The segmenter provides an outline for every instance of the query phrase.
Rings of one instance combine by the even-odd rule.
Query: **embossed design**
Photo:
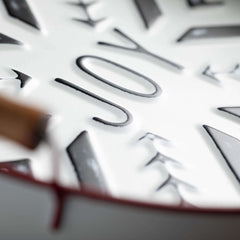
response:
[[[206,6],[211,6],[220,5],[224,3],[221,1],[212,1],[208,2],[210,1],[200,0],[187,0],[188,5],[191,7]]]
[[[147,167],[153,163],[157,161],[161,162],[162,166],[163,166],[167,173],[167,177],[160,185],[155,191],[159,191],[168,186],[172,186],[174,188],[180,199],[180,205],[183,206],[187,206],[192,205],[185,200],[182,195],[179,188],[180,185],[185,187],[189,189],[191,191],[196,191],[195,187],[194,187],[190,184],[183,181],[172,175],[168,170],[166,166],[166,162],[171,162],[175,167],[182,168],[182,164],[178,161],[170,157],[165,155],[157,150],[157,152],[154,157],[149,160],[145,165]],[[154,141],[159,140],[162,142],[169,142],[168,140],[162,137],[152,133],[148,132],[143,137],[139,138],[139,141],[145,139],[145,138],[150,140],[154,145]]]
[[[40,30],[40,26],[30,8],[26,0],[3,0],[3,1],[10,16],[16,18],[37,29]]]
[[[96,188],[96,190],[103,192],[107,192],[107,188],[103,173],[99,165],[99,163],[93,149],[92,145],[90,141],[89,135],[87,131],[82,131],[67,148],[67,152],[70,158],[75,170],[77,176],[79,181],[83,184],[92,187]]]
[[[240,107],[222,107],[218,108],[218,110],[225,112],[240,118]]]
[[[202,73],[202,75],[203,75],[217,81],[220,81],[217,76],[219,74],[217,72],[213,72],[211,69],[211,66],[207,66]]]
[[[203,126],[213,141],[225,160],[227,164],[231,170],[238,181],[240,182],[240,162],[239,158],[240,154],[240,140],[221,131],[209,126],[205,125]]]
[[[212,70],[210,65],[207,66],[202,73],[203,75],[208,77],[214,80],[219,81],[219,76],[224,75],[228,75],[232,77],[239,77],[240,75],[240,65],[238,64],[236,64],[230,71],[222,72],[216,72]]]
[[[103,124],[115,127],[123,127],[129,125],[132,121],[132,116],[130,112],[124,108],[118,105],[103,98],[89,91],[71,83],[65,80],[58,78],[56,78],[55,81],[59,83],[83,93],[93,98],[109,105],[118,109],[124,113],[126,117],[126,119],[125,121],[116,123],[104,120],[101,118],[97,117],[93,117],[93,121],[94,120]]]
[[[189,90],[193,85],[191,85],[190,81],[193,82],[197,79],[198,76],[191,76],[188,78],[190,81],[186,81],[184,79],[178,79],[179,75],[174,77],[174,75],[173,76],[172,82],[170,87],[169,83],[172,80],[166,79],[166,82],[164,84],[166,88],[166,98],[161,101],[161,104],[159,104],[155,100],[154,104],[157,104],[154,106],[149,107],[149,105],[142,106],[140,104],[135,104],[136,102],[132,105],[133,108],[135,106],[137,107],[133,110],[136,111],[137,115],[144,113],[144,114],[150,114],[146,116],[140,115],[141,118],[143,117],[143,121],[136,121],[136,125],[133,126],[131,129],[126,129],[119,132],[120,134],[114,135],[114,132],[116,133],[116,131],[110,131],[114,129],[108,129],[109,132],[103,130],[106,130],[106,128],[99,128],[97,129],[96,133],[103,134],[102,135],[105,144],[111,142],[110,148],[108,148],[110,153],[105,156],[108,157],[110,161],[114,159],[114,156],[117,156],[118,158],[121,158],[120,160],[123,160],[122,156],[126,156],[124,154],[130,150],[130,156],[128,155],[129,159],[124,159],[125,162],[120,163],[118,161],[119,165],[111,162],[111,170],[114,173],[114,171],[121,171],[121,168],[117,166],[126,167],[126,168],[129,166],[125,163],[131,163],[127,160],[139,159],[144,156],[141,155],[142,151],[136,151],[133,149],[134,145],[132,145],[132,137],[143,128],[149,127],[152,131],[156,130],[161,131],[162,128],[169,128],[173,121],[174,123],[179,124],[181,122],[179,121],[182,116],[184,118],[190,115],[188,115],[188,112],[194,113],[194,111],[191,112],[191,109],[187,109],[188,107],[187,105],[183,105],[181,101],[181,105],[179,109],[180,98],[182,100],[183,97],[185,103],[185,99],[190,101],[199,101],[195,98],[202,97],[199,95],[191,95],[190,94],[185,98],[185,92],[184,90],[188,91],[189,94],[191,92],[191,89]],[[9,54],[9,57],[13,56],[11,54],[14,54],[13,65],[18,66],[20,64],[20,67],[23,64],[19,63],[19,61],[26,61],[30,59],[30,61],[32,56],[38,56],[38,61],[36,63],[39,63],[45,60],[48,59],[50,62],[51,60],[55,59],[56,56],[52,56],[57,54],[58,57],[58,47],[61,46],[59,49],[63,50],[62,55],[64,55],[65,48],[62,46],[67,43],[63,41],[69,40],[69,37],[71,38],[71,35],[69,36],[64,35],[64,33],[73,33],[74,25],[73,22],[64,24],[64,17],[62,20],[58,19],[59,17],[64,16],[63,12],[61,12],[61,9],[64,9],[65,14],[66,9],[64,8],[64,5],[57,3],[57,1],[52,6],[56,7],[56,9],[49,9],[49,12],[52,12],[51,10],[55,11],[55,14],[59,10],[60,12],[57,13],[57,16],[54,17],[54,22],[56,21],[56,24],[58,21],[62,23],[61,29],[53,29],[54,26],[50,23],[49,30],[54,30],[49,32],[49,34],[45,35],[45,39],[43,45],[38,45],[40,43],[40,39],[36,40],[34,39],[36,36],[30,36],[30,40],[33,40],[29,42],[31,44],[31,48],[28,49],[28,53],[25,54],[21,53],[18,55],[18,52],[16,53],[16,58],[14,53]],[[160,162],[160,165],[168,172],[166,179],[162,183],[159,181],[157,186],[155,186],[155,190],[158,187],[157,189],[159,191],[163,190],[166,187],[170,186],[173,187],[181,198],[182,204],[187,201],[184,200],[185,197],[184,192],[181,191],[182,190],[181,185],[189,187],[189,189],[195,190],[195,188],[178,178],[181,177],[176,174],[173,175],[167,171],[171,169],[167,169],[171,165],[171,167],[180,167],[180,170],[186,170],[181,168],[188,167],[179,162],[173,158],[171,154],[164,154],[165,152],[157,149],[156,153],[154,150],[152,154],[148,159],[149,160],[144,168],[146,170],[151,165],[151,167],[154,167],[155,162]],[[90,156],[93,163],[97,162],[97,159],[92,147],[95,147],[94,145],[91,146],[91,142],[90,143],[86,132],[83,132],[68,146],[67,151],[68,151],[70,158],[74,159],[74,156],[77,156],[75,159],[80,160],[80,162],[83,158],[85,165],[78,165],[79,169],[77,168],[77,164],[75,164],[75,169],[78,175],[78,179],[86,182],[86,185],[91,176],[91,174],[97,173],[94,171],[94,166],[96,166],[93,164],[90,166],[90,173],[88,168],[88,171],[83,171],[81,167],[85,168],[89,167],[88,164],[90,161],[86,160],[89,159]],[[102,103],[105,103],[109,105],[102,105],[110,108],[110,111],[112,110],[111,105],[115,111],[117,107],[117,110],[122,111],[120,113],[123,114],[123,118],[119,119],[119,122],[121,119],[125,119],[126,116],[126,121],[125,122],[118,123],[116,119],[116,123],[109,122],[99,118],[93,118],[95,120],[104,124],[110,125],[115,127],[124,126],[130,123],[132,119],[131,114],[126,109],[121,107],[122,104],[120,100],[120,106],[119,105],[114,104],[114,99],[109,98],[111,101],[109,101],[103,98],[102,95],[99,96],[87,90],[82,87],[81,83],[75,85],[62,79],[57,79],[54,81],[59,82],[54,85],[63,84],[63,86],[61,86],[63,91],[67,88],[74,88],[70,91],[73,91],[73,89],[79,91],[78,94],[83,97],[81,93],[86,94],[84,96],[87,95],[95,100],[99,100],[95,102],[95,104],[99,105],[99,108]],[[74,70],[69,62],[69,65],[66,63],[68,59],[71,58],[71,54],[75,56],[79,56],[77,52],[87,52],[87,51],[94,52],[94,48],[91,48],[91,45],[87,44],[91,35],[93,39],[97,39],[97,36],[95,34],[88,34],[87,30],[89,31],[93,29],[87,27],[86,29],[86,36],[88,37],[84,39],[83,34],[81,35],[81,30],[76,33],[76,30],[74,34],[79,34],[77,37],[79,38],[79,41],[75,41],[76,40],[68,42],[70,45],[67,46],[66,49],[67,52],[69,50],[69,54],[66,55],[66,61],[59,61],[57,62],[56,69],[59,70],[59,68],[67,68],[61,72],[76,75],[76,72],[73,72]],[[119,51],[120,48],[126,50],[126,56],[130,54],[139,54],[138,57],[144,57],[144,59],[150,59],[150,57],[160,60],[157,62],[160,65],[160,63],[165,63],[166,65],[173,67],[174,69],[181,70],[185,68],[179,65],[177,63],[175,67],[174,63],[145,49],[145,47],[143,47],[134,41],[134,39],[130,38],[121,31],[117,29],[114,30],[118,34],[126,40],[127,40],[134,45],[133,48],[128,48],[128,45],[118,46],[110,43],[99,42],[99,44],[119,48],[114,50]],[[83,64],[81,69],[84,71],[84,68],[86,73],[89,74],[95,78],[97,77],[98,82],[95,79],[89,79],[95,82],[96,84],[104,85],[105,89],[103,91],[107,90],[109,87],[106,85],[99,83],[99,81],[105,83],[111,86],[117,88],[116,93],[119,90],[126,92],[127,93],[142,96],[142,93],[137,91],[129,91],[128,86],[125,88],[120,87],[122,86],[120,83],[119,85],[114,84],[106,79],[104,79],[97,75],[96,77],[95,68],[91,68],[93,71],[88,70],[87,66]],[[39,98],[39,100],[43,99],[44,97],[48,97],[49,94],[53,97],[59,97],[58,91],[59,89],[54,89],[53,86],[50,86],[46,78],[46,82],[44,80],[43,85],[40,84],[41,87],[31,92],[31,96],[34,96],[35,93],[39,95],[35,97]],[[94,20],[95,18],[94,15],[88,14],[92,12],[87,10],[90,10],[90,8],[95,2],[84,3],[82,0],[75,4],[80,7],[79,8],[76,7],[77,10],[80,11],[85,8],[87,11],[86,15],[86,19],[78,19],[81,22],[93,27],[97,25],[99,20]],[[239,64],[235,66],[235,68],[228,73],[217,73],[212,71],[210,65],[205,74],[216,78],[217,81],[219,74],[228,74],[232,76],[235,76],[239,75]],[[116,192],[119,191],[119,195],[121,195],[121,188],[125,188],[124,190],[129,191],[132,188],[128,186],[128,180],[131,181],[131,177],[134,177],[135,168],[130,174],[123,177],[126,178],[126,181],[124,182],[124,186],[121,185],[118,190],[118,186],[116,186]],[[52,72],[52,67],[46,65],[48,62],[43,64],[43,68],[45,66],[44,71],[46,71],[46,74],[40,74],[41,70],[37,70],[37,65],[34,67],[35,63],[29,64],[29,67],[33,66],[33,70],[37,71],[39,76],[47,76],[49,72],[54,73]],[[126,22],[129,18],[123,16],[125,13],[121,14],[119,13],[114,16],[115,23],[116,22],[121,25],[128,26]],[[144,138],[148,138],[153,144],[156,139],[163,140],[163,142],[168,141],[165,139],[153,133],[146,133],[143,137],[140,138],[140,140]],[[54,189],[54,193],[56,193],[57,197],[61,198],[62,195],[61,203],[65,201],[64,195],[62,192],[70,190],[59,187],[59,189]],[[15,72],[18,76],[16,79],[20,80],[22,88],[30,77],[29,76],[22,77],[20,72]],[[66,119],[62,118],[60,125],[61,126],[60,135],[65,135],[68,132],[67,129],[64,128],[69,126],[65,126],[65,122]],[[191,141],[191,145],[193,142],[191,138],[188,137],[195,136],[193,131],[193,135],[191,135],[191,131],[188,132],[177,131],[175,134],[187,133],[183,136],[187,139],[184,140]],[[159,94],[160,89],[154,85],[154,89],[151,94],[146,94],[145,97],[156,97]],[[183,153],[183,157],[186,156],[187,160],[192,157],[194,158],[194,163],[198,166],[196,163],[200,158],[201,159],[200,153],[199,156]],[[166,104],[171,102],[168,102],[168,99],[172,101],[171,96],[174,95],[173,101],[177,102],[176,105],[171,105],[169,108],[161,108],[162,104]],[[175,115],[169,114],[170,118],[167,117],[168,115],[162,117],[166,110],[176,111]],[[163,75],[158,75],[158,72],[151,68],[148,69],[153,75],[152,78],[156,76],[165,76],[163,72]],[[201,61],[201,65],[204,60],[204,57],[199,59],[198,57],[198,51],[196,52],[195,60],[197,61],[195,63],[196,65]],[[146,37],[149,39],[149,45],[152,37],[152,40],[157,41],[158,37],[162,38],[161,34],[159,36],[152,36],[150,35]],[[142,72],[146,66],[140,64],[136,60],[136,66],[135,67],[141,69]],[[195,47],[191,46],[191,48],[182,49],[188,55],[189,51],[194,51]],[[131,33],[134,38],[134,26],[129,26],[128,31]],[[58,105],[68,101],[67,92],[64,100],[59,100]],[[209,110],[204,108],[205,101],[202,105],[204,107],[199,110],[198,113],[204,113],[206,109],[206,112]],[[138,37],[143,36],[144,33],[139,32],[136,34],[138,36],[136,39],[137,41],[140,41]],[[236,112],[235,109],[221,108],[229,112]],[[62,109],[60,105],[60,114],[67,113],[65,111],[65,106]],[[94,181],[94,184],[100,184],[97,182],[97,176],[93,176],[94,179],[90,179]],[[211,46],[211,50],[213,50],[212,58],[216,58],[213,56],[217,49],[212,49],[215,46]],[[203,93],[204,97],[209,98],[209,92]],[[201,94],[201,91],[208,88],[201,88],[200,84],[198,89]],[[190,10],[187,9],[186,5],[184,9],[181,10],[190,13]],[[120,137],[127,137],[126,142],[123,142],[124,139],[119,140]],[[116,154],[114,150],[110,149],[115,144],[116,147]],[[147,191],[144,193],[144,199],[146,199],[145,197],[149,197]],[[189,129],[195,131],[197,126],[191,126],[192,129]],[[166,3],[166,9],[169,9],[173,3],[169,4],[169,8]],[[206,154],[204,152],[202,156],[207,158],[209,156]],[[166,39],[164,40],[166,43],[169,37],[167,32]],[[174,134],[174,127],[171,128],[171,133]],[[154,1],[148,0],[148,1],[145,0],[146,3],[154,2]],[[124,65],[127,66],[127,57],[125,60]],[[69,27],[70,29],[65,32],[65,27]],[[194,119],[189,118],[189,124],[192,120],[195,121],[195,118]],[[64,138],[61,140],[61,147],[64,141]],[[121,22],[122,17],[125,19],[125,22]],[[133,165],[130,166],[134,168],[134,165],[136,163],[132,161]],[[62,179],[60,175],[60,180],[63,180],[64,184],[67,184],[64,182],[65,179]],[[169,44],[169,51],[173,50]],[[177,93],[180,93],[175,95],[174,94],[174,91],[177,90]],[[55,188],[55,183],[51,185],[51,187]],[[25,60],[25,58],[22,59],[23,55],[27,55]],[[11,59],[7,58],[6,62],[9,62]],[[149,107],[149,109],[142,109],[143,107]],[[106,65],[111,67],[110,64],[115,62],[108,62],[110,65]],[[41,52],[43,46],[45,48],[43,52]],[[210,98],[213,96],[214,92],[211,93]],[[24,97],[27,97],[25,100],[28,100],[28,96],[24,95]],[[142,101],[143,99],[137,98],[137,100]],[[189,110],[187,113],[184,112],[186,107],[186,110]],[[171,30],[173,34],[175,32],[174,29]],[[115,179],[121,181],[123,178]],[[79,112],[82,112],[82,109],[80,107]],[[46,96],[45,95],[45,89],[47,89]],[[58,5],[61,6],[59,9],[57,8]],[[107,10],[114,9],[110,7]],[[3,61],[5,60],[5,56],[3,56]],[[171,75],[165,77],[171,78]],[[109,80],[115,80],[109,77]],[[179,85],[176,84],[177,80],[178,80]],[[94,125],[91,131],[94,131]],[[174,90],[171,86],[174,86],[175,88]],[[130,109],[130,105],[126,107]],[[68,169],[64,169],[64,171],[68,171]],[[104,176],[100,171],[100,175]],[[148,178],[149,175],[145,179],[150,180]],[[129,2],[129,5],[134,2]],[[196,21],[201,20],[201,19],[196,19]],[[173,28],[176,21],[173,23]],[[72,50],[76,49],[75,53]],[[184,89],[179,86],[184,86]],[[58,175],[55,175],[57,180]],[[132,10],[137,10],[133,8],[129,12]],[[54,49],[50,49],[52,46]],[[190,83],[190,85],[187,85],[187,83]],[[59,106],[56,106],[58,110]],[[188,122],[185,122],[187,126]],[[151,126],[145,126],[151,124]],[[121,151],[127,151],[120,153]],[[97,164],[97,170],[99,169]],[[138,172],[141,175],[141,171]],[[157,172],[155,170],[153,174]],[[234,51],[235,49],[228,52]],[[176,139],[180,141],[179,138]],[[66,172],[63,173],[67,175]],[[31,0],[28,1],[31,3]],[[73,29],[70,28],[73,26]],[[35,50],[35,47],[38,46]],[[55,128],[56,131],[59,131]],[[84,152],[87,149],[87,152]],[[191,148],[192,152],[194,151]],[[127,7],[127,3],[125,7]],[[153,26],[149,23],[149,25]],[[229,62],[231,59],[229,58]],[[131,89],[136,90],[134,88]],[[167,91],[169,91],[169,95]],[[206,103],[208,99],[206,99]],[[107,58],[106,56],[102,55]],[[140,0],[138,0],[138,3]],[[137,14],[133,12],[134,14]],[[85,16],[82,17],[85,18]],[[188,20],[191,21],[191,19]],[[183,23],[183,26],[185,23]],[[130,31],[133,30],[133,32]],[[161,47],[159,43],[159,46]],[[122,65],[120,65],[120,68]],[[127,71],[129,68],[127,68]],[[58,123],[56,124],[58,126]],[[183,146],[180,144],[180,146]],[[179,159],[176,157],[176,159]],[[205,163],[203,167],[205,166]],[[106,168],[106,170],[109,170]],[[152,178],[152,175],[150,174]]]
[[[23,88],[26,84],[31,78],[31,77],[19,71],[13,69],[11,70],[17,74],[17,76],[18,77],[14,78],[20,80],[20,87]]]
[[[85,55],[80,57],[76,60],[76,62],[77,66],[86,73],[98,80],[110,86],[120,90],[124,92],[138,96],[147,98],[151,98],[159,96],[161,92],[161,89],[157,83],[151,79],[131,69],[117,63],[104,58],[90,55]],[[90,70],[84,65],[84,60],[86,60],[87,59],[95,59],[116,67],[126,71],[142,79],[143,79],[149,83],[154,87],[154,92],[147,94],[134,91],[127,88],[125,88],[113,83]]]
[[[1,33],[0,34],[0,44],[12,44],[17,45],[21,45],[23,44],[19,41],[8,36]]]
[[[155,0],[134,0],[135,3],[139,11],[144,22],[145,26],[147,29],[151,28],[161,15],[162,14]]]
[[[175,69],[180,71],[184,70],[184,67],[167,59],[160,56],[156,54],[149,51],[134,40],[128,36],[120,30],[118,28],[114,28],[113,31],[123,38],[128,41],[134,45],[134,47],[125,47],[123,46],[110,43],[101,41],[98,42],[99,45],[103,45],[109,47],[131,51],[137,53],[143,54],[158,60],[158,61],[162,62],[171,67]]]
[[[0,165],[0,170],[3,171],[8,172],[9,170],[7,169],[12,169],[12,170],[20,172],[24,174],[32,175],[32,173],[30,165],[30,160],[28,159],[22,159],[14,161],[1,162]]]
[[[92,27],[95,27],[100,23],[106,19],[107,18],[102,18],[95,20],[92,18],[89,12],[89,8],[97,3],[98,2],[94,1],[86,3],[84,1],[80,0],[79,1],[78,3],[70,3],[73,5],[78,6],[82,8],[87,18],[85,19],[74,18],[72,19],[86,24]]]
[[[146,166],[148,166],[154,162],[157,161],[159,161],[164,164],[167,162],[170,162],[180,167],[182,166],[181,163],[180,163],[174,159],[167,156],[162,153],[158,152],[157,152],[155,156],[149,160],[150,161],[146,163]]]
[[[16,79],[20,81],[20,88],[23,88],[27,83],[27,82],[31,80],[31,77],[21,72],[14,69],[11,69],[13,72],[17,74],[18,75],[14,78],[10,78],[12,79]],[[0,78],[0,80],[3,80],[7,78],[5,78]]]
[[[233,68],[234,69],[230,70],[228,74],[229,74],[234,77],[240,77],[240,64],[236,64]]]
[[[181,37],[177,39],[177,42],[191,41],[205,39],[227,38],[232,37],[240,37],[240,25],[232,25],[227,26],[211,26],[195,27],[191,28],[184,33]]]
[[[146,138],[152,141],[156,140],[157,139],[161,140],[165,142],[169,142],[170,141],[160,136],[150,132],[147,132],[147,133],[143,135],[143,136],[138,139],[139,141],[145,139]]]
[[[182,195],[179,188],[180,185],[185,187],[189,189],[191,191],[196,191],[196,189],[191,185],[175,177],[169,173],[168,176],[164,182],[158,187],[157,191],[159,191],[168,186],[172,186],[175,190],[180,198],[180,202],[179,205],[184,206],[193,206],[193,205],[186,201]]]

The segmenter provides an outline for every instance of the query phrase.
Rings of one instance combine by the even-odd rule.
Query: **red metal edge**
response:
[[[6,175],[4,176],[12,178],[22,181],[27,184],[31,184],[47,188],[51,191],[55,191],[65,196],[63,197],[73,196],[91,199],[94,200],[101,201],[113,204],[120,204],[133,207],[143,208],[162,211],[177,212],[180,214],[182,213],[201,214],[209,214],[240,215],[240,208],[208,208],[202,207],[204,208],[190,207],[192,206],[186,207],[160,204],[141,201],[134,200],[130,199],[114,197],[108,194],[104,194],[86,187],[79,190],[67,187],[64,187],[57,184],[49,182],[49,183],[37,180],[30,176],[18,172],[14,170],[9,169],[9,171],[5,172],[0,170],[0,173]]]

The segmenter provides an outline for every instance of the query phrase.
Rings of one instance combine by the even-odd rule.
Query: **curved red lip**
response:
[[[9,180],[13,180],[24,185],[22,186],[25,187],[31,185],[37,188],[38,187],[43,188],[49,190],[55,197],[55,201],[54,205],[55,211],[52,216],[52,228],[57,229],[62,226],[62,222],[65,222],[64,216],[67,209],[66,206],[69,198],[79,199],[83,199],[88,202],[92,202],[93,200],[97,204],[106,204],[110,206],[114,203],[114,206],[119,206],[123,208],[131,208],[136,209],[139,211],[153,211],[160,216],[162,214],[167,214],[179,216],[193,216],[197,217],[206,216],[206,219],[209,215],[213,216],[217,216],[220,218],[228,218],[228,216],[240,216],[240,208],[201,208],[174,206],[133,200],[128,199],[124,198],[118,198],[108,195],[110,194],[99,192],[86,186],[80,190],[75,189],[61,186],[54,182],[45,182],[34,179],[32,176],[23,174],[9,168],[8,171],[0,170],[1,176]]]

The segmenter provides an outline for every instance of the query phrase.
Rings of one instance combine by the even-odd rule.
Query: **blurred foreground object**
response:
[[[46,135],[46,129],[49,116],[43,112],[39,110],[35,109],[31,107],[16,103],[0,95],[0,134],[10,139],[23,145],[28,148],[32,149],[36,148],[41,141],[45,139]]]

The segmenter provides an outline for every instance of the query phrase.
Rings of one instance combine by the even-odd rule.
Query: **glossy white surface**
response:
[[[239,106],[240,98],[240,83],[238,79],[222,75],[220,83],[202,76],[201,72],[210,64],[215,71],[227,71],[239,62],[239,53],[240,47],[239,38],[228,38],[190,43],[175,43],[176,39],[192,26],[238,24],[240,19],[239,13],[240,1],[227,1],[223,6],[189,9],[183,0],[158,1],[163,15],[150,31],[146,30],[134,4],[130,1],[101,0],[98,5],[91,7],[92,18],[105,17],[109,18],[95,29],[71,19],[75,17],[85,17],[79,7],[70,5],[64,0],[33,0],[29,2],[44,31],[40,32],[27,25],[12,18],[7,14],[2,2],[0,2],[0,12],[1,32],[24,43],[24,47],[0,45],[0,77],[10,77],[15,75],[10,71],[11,67],[33,77],[32,81],[21,90],[17,81],[8,79],[0,82],[1,92],[21,101],[37,105],[45,109],[53,116],[49,130],[61,150],[60,165],[61,163],[60,182],[66,185],[77,186],[77,181],[65,149],[68,145],[81,131],[85,130],[89,132],[110,191],[115,196],[124,196],[149,201],[169,203],[179,203],[179,198],[173,189],[165,189],[159,192],[154,191],[166,178],[166,172],[161,164],[155,163],[148,167],[143,166],[156,154],[156,148],[182,164],[183,168],[178,168],[170,163],[166,165],[172,175],[194,186],[198,190],[193,192],[180,185],[180,192],[186,201],[197,206],[240,206],[240,196],[239,185],[202,126],[205,123],[240,139],[239,119],[217,111],[217,107],[232,106]],[[151,78],[159,84],[163,92],[159,98],[149,100],[127,94],[103,84],[83,73],[75,64],[76,58],[85,54],[105,57],[133,69]],[[1,138],[0,147],[0,161],[31,158],[34,175],[40,179],[49,179],[52,174],[48,148],[43,146],[35,152],[30,152]],[[96,41],[103,41],[124,44],[111,30],[116,26],[151,51],[185,66],[187,70],[183,73],[175,72],[156,61],[138,54],[97,45]],[[125,128],[114,128],[94,122],[91,118],[97,116],[112,121],[120,121],[122,116],[120,112],[80,93],[66,88],[53,81],[57,76],[87,89],[128,109],[133,114],[133,123]],[[152,90],[128,79],[117,72],[113,73],[91,61],[89,66],[120,85],[148,92]],[[137,141],[147,132],[152,132],[170,140],[173,145],[167,146],[156,143],[155,148],[149,140]]]

